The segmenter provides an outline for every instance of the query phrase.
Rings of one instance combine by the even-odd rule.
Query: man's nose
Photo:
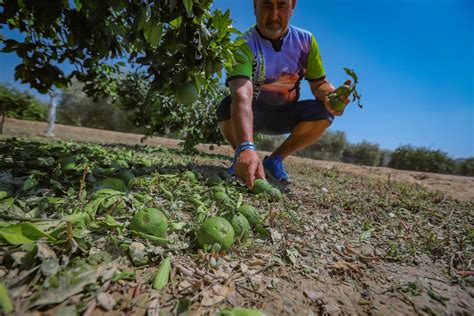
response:
[[[272,19],[273,20],[277,20],[279,16],[279,12],[277,7],[273,7],[271,11],[271,15],[270,15]]]

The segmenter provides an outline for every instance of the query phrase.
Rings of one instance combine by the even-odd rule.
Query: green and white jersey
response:
[[[228,74],[227,81],[237,78],[247,78],[252,81],[254,92],[254,101],[264,104],[273,105],[280,105],[297,101],[299,97],[299,86],[302,79],[313,81],[324,79],[325,74],[316,40],[310,32],[290,25],[287,33],[279,40],[270,40],[261,35],[254,25],[242,35],[246,42],[240,46],[235,55],[236,63]]]

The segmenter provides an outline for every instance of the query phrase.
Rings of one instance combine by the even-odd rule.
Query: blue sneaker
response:
[[[287,173],[285,172],[284,167],[282,161],[283,160],[281,156],[277,155],[277,156],[273,158],[268,156],[265,157],[263,161],[263,165],[267,176],[274,179],[275,180],[283,182],[290,182],[289,177]]]
[[[230,176],[234,176],[235,174],[235,157],[232,162],[232,165],[226,169],[227,174]]]

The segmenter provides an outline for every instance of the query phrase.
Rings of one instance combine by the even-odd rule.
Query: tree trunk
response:
[[[46,132],[45,130],[45,135],[48,136],[52,137],[54,136],[54,132],[53,132],[55,127],[56,113],[57,102],[56,102],[55,98],[57,94],[50,92],[50,102],[48,120],[48,126]]]

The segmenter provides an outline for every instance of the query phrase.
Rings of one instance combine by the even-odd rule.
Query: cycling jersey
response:
[[[299,89],[300,81],[304,78],[310,82],[325,79],[325,73],[316,39],[310,32],[290,25],[287,32],[278,40],[271,40],[261,35],[255,25],[243,34],[244,44],[242,44],[234,55],[236,63],[228,74],[228,81],[238,78],[248,78],[253,83],[254,100],[262,104],[277,105],[287,104],[297,101],[299,97]]]

